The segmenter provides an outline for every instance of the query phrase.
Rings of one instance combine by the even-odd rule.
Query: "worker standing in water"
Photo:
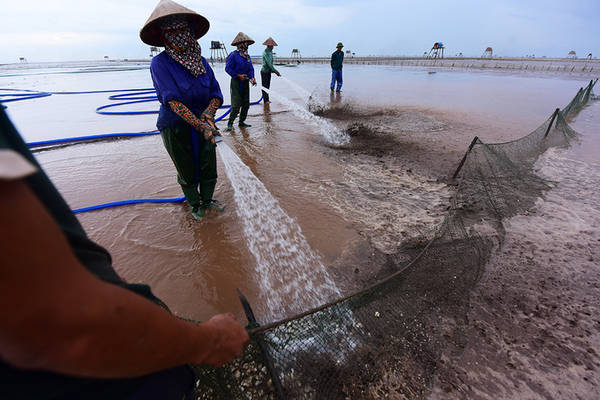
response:
[[[271,80],[271,74],[274,73],[278,76],[281,76],[280,72],[274,67],[273,62],[273,51],[274,47],[279,45],[270,37],[262,44],[266,46],[262,56],[261,81],[262,87],[269,89]],[[269,94],[264,90],[262,91],[263,99],[265,104],[270,102],[269,98]]]
[[[342,50],[343,46],[342,42],[339,42],[336,47],[337,47],[336,51],[332,53],[331,59],[332,77],[330,89],[333,94],[334,88],[337,93],[341,92],[341,88],[343,83],[342,72],[344,54]],[[337,83],[337,89],[336,86],[336,81]]]
[[[140,32],[140,39],[148,45],[165,47],[164,51],[152,59],[150,71],[158,99],[161,104],[156,127],[160,130],[163,143],[177,170],[177,179],[188,203],[191,207],[193,219],[200,220],[210,208],[222,212],[223,208],[212,198],[217,181],[216,146],[215,137],[220,135],[216,128],[214,119],[216,111],[222,104],[223,98],[219,85],[209,64],[201,54],[201,49],[197,41],[201,37],[209,30],[209,22],[204,17],[170,0],[161,0]]]
[[[256,85],[256,81],[254,75],[254,70],[251,59],[248,53],[248,47],[256,42],[243,32],[239,32],[230,45],[238,47],[227,57],[225,70],[231,77],[230,91],[231,95],[231,103],[232,107],[226,130],[231,132],[235,120],[239,113],[240,118],[238,126],[243,127],[250,127],[251,125],[245,123],[250,103],[250,95],[249,84]]]

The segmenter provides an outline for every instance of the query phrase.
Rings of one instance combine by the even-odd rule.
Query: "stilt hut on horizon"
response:
[[[210,51],[211,49],[210,58],[211,63],[218,62],[224,62],[227,58],[229,54],[223,41],[211,41]]]
[[[431,49],[427,55],[427,58],[433,58],[435,59],[440,58],[444,58],[444,50],[445,48],[442,42],[435,42]]]

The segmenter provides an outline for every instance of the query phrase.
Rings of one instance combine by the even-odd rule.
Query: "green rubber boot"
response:
[[[222,205],[216,200],[211,200],[208,202],[203,204],[203,208],[206,210],[212,210],[220,212],[223,212],[225,208],[226,207]]]
[[[224,130],[228,132],[229,132],[233,130],[233,126],[232,124],[228,124],[226,129]]]
[[[192,216],[195,220],[199,221],[200,220],[206,215],[206,211],[204,207],[196,206],[192,208]]]
[[[239,127],[250,127],[253,125],[247,124],[244,122],[240,122],[239,125]]]

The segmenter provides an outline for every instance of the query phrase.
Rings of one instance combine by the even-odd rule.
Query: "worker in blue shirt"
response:
[[[336,47],[337,47],[336,51],[332,54],[331,58],[332,78],[330,86],[330,89],[333,94],[334,90],[339,93],[341,89],[343,82],[342,73],[344,54],[342,50],[343,46],[342,42],[339,42]],[[335,86],[337,81],[337,89]]]
[[[156,8],[140,32],[141,40],[152,46],[164,46],[165,50],[152,59],[150,71],[158,99],[161,105],[157,122],[165,147],[173,162],[177,171],[177,179],[188,203],[191,207],[193,219],[200,220],[209,209],[223,211],[222,207],[212,198],[217,181],[216,148],[215,136],[220,136],[214,121],[216,111],[223,102],[223,97],[217,80],[210,66],[202,55],[197,39],[201,37],[208,31],[209,23],[204,17],[170,0],[162,0]]]
[[[255,44],[255,41],[242,32],[239,32],[230,45],[237,47],[237,50],[233,51],[227,58],[225,71],[231,76],[231,82],[230,86],[232,107],[226,130],[230,132],[233,128],[233,124],[239,112],[240,117],[238,126],[243,127],[250,127],[251,125],[245,123],[250,103],[250,95],[249,84],[256,85],[256,81],[254,75],[254,69],[248,51],[249,45]]]

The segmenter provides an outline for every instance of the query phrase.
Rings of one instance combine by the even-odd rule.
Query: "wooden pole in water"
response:
[[[452,178],[452,179],[456,179],[456,178],[458,174],[462,168],[465,162],[468,155],[478,140],[479,140],[477,136],[475,136],[470,145],[467,151],[461,161],[459,165]]]
[[[545,133],[544,138],[546,138],[552,126],[552,125],[560,110],[559,108],[555,108],[557,109],[553,112],[550,123]]]

